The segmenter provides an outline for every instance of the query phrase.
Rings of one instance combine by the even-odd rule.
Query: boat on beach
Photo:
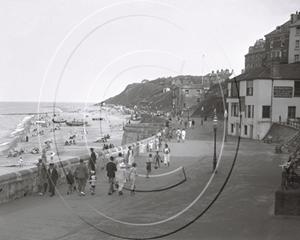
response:
[[[66,120],[56,120],[52,119],[52,122],[55,123],[66,123],[68,121]]]
[[[69,121],[71,122],[66,121],[66,125],[69,126],[80,126],[87,125],[87,122],[79,121]]]
[[[95,117],[97,118],[92,118],[93,121],[100,121],[104,119],[100,117]]]

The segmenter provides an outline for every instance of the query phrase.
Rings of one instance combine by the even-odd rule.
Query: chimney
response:
[[[278,57],[274,58],[271,61],[271,67],[270,65],[271,72],[270,74],[271,78],[278,78],[282,77],[280,75],[280,58]]]
[[[292,24],[298,20],[298,16],[300,16],[296,13],[297,14],[291,14],[291,24]]]

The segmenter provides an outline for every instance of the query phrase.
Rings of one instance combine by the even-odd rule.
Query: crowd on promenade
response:
[[[126,182],[130,182],[130,188],[132,197],[135,193],[135,187],[138,174],[138,167],[134,157],[134,150],[130,145],[126,154],[119,153],[117,158],[110,156],[107,163],[106,158],[100,158],[93,148],[90,148],[91,153],[89,159],[86,164],[82,159],[73,172],[70,166],[64,168],[65,180],[67,184],[67,194],[72,194],[75,190],[80,196],[85,196],[86,186],[89,182],[91,194],[94,195],[96,190],[97,178],[96,173],[106,169],[107,174],[106,175],[108,182],[108,195],[112,195],[116,191],[115,188],[116,187],[120,196],[123,195],[123,189]],[[148,156],[145,160],[146,176],[148,178],[152,171],[152,166],[155,169],[160,168],[162,164],[166,167],[170,167],[170,158],[171,150],[166,142],[171,140],[175,134],[177,142],[184,142],[186,137],[186,127],[194,128],[195,123],[192,119],[190,124],[188,127],[188,121],[185,121],[182,129],[179,127],[176,129],[170,126],[168,126],[162,129],[156,134],[155,139],[148,142],[147,147]],[[58,178],[57,166],[53,161],[53,154],[48,168],[47,168],[45,156],[39,159],[37,164],[38,172],[37,184],[39,189],[39,195],[43,196],[49,187],[49,191],[51,198],[55,193],[55,189]],[[179,126],[181,125],[182,120],[179,120]]]

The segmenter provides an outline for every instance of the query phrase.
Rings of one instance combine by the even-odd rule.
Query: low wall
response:
[[[165,123],[138,123],[134,124],[130,123],[132,124],[126,124],[124,127],[124,131],[122,141],[122,145],[124,145],[128,143],[133,142],[139,141],[139,140],[148,138],[157,134],[161,129],[165,128]]]
[[[282,192],[281,187],[281,185],[275,193],[275,207],[274,214],[277,215],[295,215],[299,216],[300,214],[300,192],[297,188],[296,190],[292,189],[285,190],[285,188]]]
[[[32,168],[21,170],[16,171],[16,172],[3,175],[0,176],[0,204],[6,202],[12,201],[12,200],[31,195],[38,191],[37,180],[37,167],[32,167]],[[116,157],[120,151],[125,157],[129,146],[132,146],[134,150],[134,155],[137,156],[147,151],[147,144],[155,139],[155,136],[152,136],[143,140],[127,144],[113,148],[101,151],[95,151],[99,154],[99,158],[97,161],[97,165],[104,161],[108,161],[109,157],[112,156]],[[89,155],[85,155],[76,157],[58,162],[56,164],[59,176],[58,180],[57,185],[61,184],[65,182],[65,173],[64,171],[66,167],[71,168],[71,171],[74,173],[77,164],[79,163],[80,159],[83,159],[86,164],[90,157]]]

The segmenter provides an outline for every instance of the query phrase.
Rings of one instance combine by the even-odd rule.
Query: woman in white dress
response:
[[[169,146],[168,148],[168,144],[165,144],[165,148],[163,149],[164,157],[164,162],[165,166],[170,166],[170,151],[171,153]]]
[[[133,162],[134,162],[134,154],[133,150],[131,146],[127,147],[129,148],[127,156],[128,156],[128,167],[131,167]]]

